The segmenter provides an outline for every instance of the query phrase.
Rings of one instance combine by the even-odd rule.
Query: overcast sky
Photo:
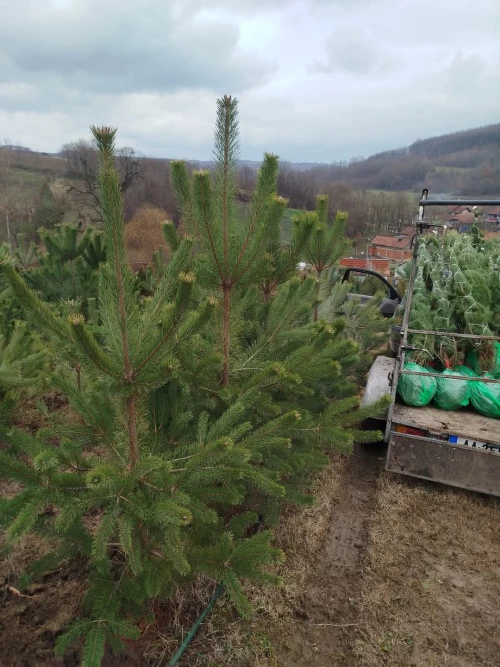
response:
[[[500,0],[0,0],[0,136],[37,150],[55,152],[66,142],[88,137],[89,124],[107,124],[119,127],[119,145],[130,145],[146,155],[206,159],[211,153],[216,98],[225,93],[239,97],[242,158],[260,159],[266,149],[288,160],[330,162],[406,145],[416,139],[500,121]]]

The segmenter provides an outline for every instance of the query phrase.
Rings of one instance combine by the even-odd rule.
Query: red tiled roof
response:
[[[484,236],[485,240],[500,240],[500,230],[493,232],[486,232]]]
[[[467,212],[467,213],[471,211],[473,207],[471,206],[463,205],[459,205],[457,206],[452,206],[448,209],[450,214],[457,215],[463,214],[463,213]]]
[[[391,248],[405,249],[409,249],[411,244],[412,237],[411,235],[395,236],[389,236],[377,235],[373,240],[371,244],[373,246],[379,246]]]

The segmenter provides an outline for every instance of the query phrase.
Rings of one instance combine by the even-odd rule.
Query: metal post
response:
[[[404,347],[407,343],[408,335],[408,327],[414,287],[417,270],[417,262],[419,241],[418,232],[415,238],[412,262],[412,267],[407,292],[407,298],[401,331],[402,339],[402,343],[399,349],[399,353],[396,358],[395,366],[393,374],[391,392],[391,403],[389,407],[385,433],[385,442],[389,441],[392,423],[393,407],[396,400],[397,389],[399,377],[401,370],[404,366],[405,356],[405,352]]]
[[[484,199],[486,200],[471,199],[429,200],[423,196],[419,203],[420,207],[433,206],[459,206],[463,205],[468,206],[496,206],[500,205],[500,199]]]
[[[412,265],[411,272],[406,294],[406,303],[401,331],[402,340],[396,360],[393,374],[391,392],[391,403],[389,407],[385,433],[385,441],[389,442],[392,424],[393,409],[396,399],[397,389],[400,372],[404,366],[405,356],[405,348],[408,338],[409,321],[412,302],[413,294],[417,271],[420,229],[417,222],[416,233],[413,240],[412,259]],[[418,221],[422,223],[424,214],[424,206],[421,201]],[[422,194],[423,200],[425,203],[428,194],[428,190],[424,190]]]

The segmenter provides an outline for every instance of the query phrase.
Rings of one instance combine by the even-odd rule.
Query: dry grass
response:
[[[162,232],[161,224],[170,218],[164,210],[149,206],[144,206],[139,209],[131,220],[125,225],[125,241],[128,260],[132,266],[144,265],[152,263],[152,255],[161,245],[165,259],[167,256],[166,242]]]
[[[338,665],[355,667],[496,667],[500,653],[497,628],[500,617],[500,529],[498,500],[436,486],[426,485],[382,474],[378,481],[377,498],[369,524],[369,536],[360,577],[359,592],[353,592],[357,618],[342,631],[352,650]],[[251,620],[238,619],[227,600],[220,601],[182,660],[181,665],[192,667],[286,667],[310,662],[289,662],[283,651],[283,639],[297,631],[296,611],[300,608],[303,592],[314,577],[338,497],[346,461],[339,455],[314,482],[317,503],[312,507],[286,511],[275,534],[275,543],[286,551],[286,563],[277,570],[284,582],[280,588],[246,587],[255,611]],[[216,583],[204,580],[188,592],[179,592],[172,608],[181,602],[180,610],[164,618],[163,632],[157,628],[146,653],[150,665],[159,666],[161,657],[171,656],[189,628],[185,618],[194,620],[207,603]]]
[[[360,666],[371,667],[414,665],[420,667],[434,667],[445,665],[452,667],[492,667],[499,664],[498,624],[500,620],[500,541],[499,502],[493,498],[400,480],[384,475],[379,479],[378,502],[371,529],[359,613],[360,636],[355,643]]]
[[[273,637],[279,636],[283,628],[294,623],[293,618],[315,558],[322,545],[329,527],[331,514],[337,501],[340,483],[347,459],[340,455],[334,455],[329,466],[316,477],[311,488],[316,500],[315,504],[309,507],[286,509],[274,534],[273,544],[285,550],[286,561],[275,570],[282,579],[282,585],[278,587],[263,587],[247,585],[245,589],[254,609],[253,616],[247,620],[238,618],[227,599],[221,599],[188,650],[181,664],[191,667],[219,667],[234,666],[270,667],[277,664],[274,654]],[[154,628],[149,629],[151,641],[144,652],[151,665],[160,665],[161,659],[173,654],[190,628],[185,619],[193,622],[206,605],[214,590],[216,582],[203,579],[188,591],[178,591],[163,616],[159,616]]]

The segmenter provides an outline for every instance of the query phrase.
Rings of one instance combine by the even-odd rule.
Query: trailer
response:
[[[416,349],[407,342],[410,334],[419,334],[500,341],[500,337],[490,336],[478,336],[440,331],[423,331],[411,329],[409,326],[421,235],[439,228],[446,233],[446,228],[441,225],[434,225],[425,219],[425,209],[429,206],[470,205],[479,206],[500,204],[500,200],[428,200],[428,190],[423,190],[412,246],[411,272],[407,290],[402,326],[393,328],[397,333],[391,337],[391,348],[396,356],[377,356],[370,370],[362,404],[368,405],[385,395],[390,394],[391,402],[384,419],[384,439],[387,444],[386,469],[391,472],[497,496],[500,496],[500,420],[489,418],[467,409],[451,413],[431,407],[413,408],[397,403],[397,387],[401,374],[423,374],[403,369],[406,355]],[[468,378],[472,382],[500,382],[489,378]],[[464,380],[463,376],[448,375],[448,379]]]

